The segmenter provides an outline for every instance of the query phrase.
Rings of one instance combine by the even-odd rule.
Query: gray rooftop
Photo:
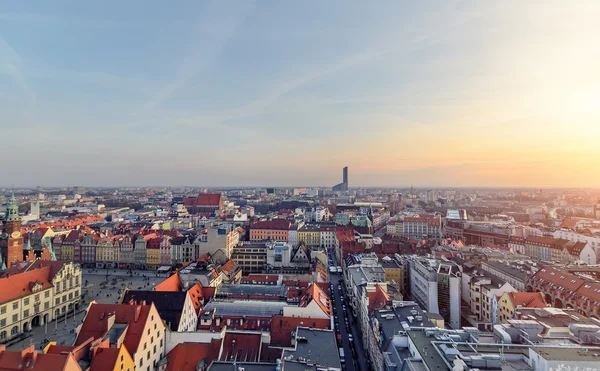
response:
[[[373,275],[377,274],[384,277],[385,277],[385,270],[380,266],[373,267],[353,267],[347,268],[351,276],[352,282],[353,280],[353,285],[357,287],[365,284],[365,283],[374,281]],[[380,280],[384,282],[384,279]]]
[[[325,330],[300,327],[297,329],[295,350],[284,349],[285,368],[287,371],[289,365],[296,363],[304,366],[304,368],[293,368],[297,366],[295,365],[290,368],[300,370],[313,369],[314,366],[319,366],[319,368],[336,368],[341,369],[341,366],[335,334],[332,330]],[[313,364],[311,367],[306,367],[309,364]]]
[[[217,316],[221,315],[228,316],[242,316],[265,317],[271,317],[274,315],[278,315],[282,313],[284,307],[291,307],[283,302],[253,301],[255,300],[225,300],[219,299],[210,301],[207,305],[204,306],[204,310],[210,310],[215,309]]]
[[[593,362],[597,362],[597,365],[600,365],[600,348],[590,350],[581,348],[558,347],[554,348],[538,348],[534,347],[530,349],[541,355],[545,359],[551,361],[570,361]]]
[[[218,294],[241,295],[264,295],[282,297],[286,297],[287,293],[287,287],[283,286],[273,285],[266,285],[244,284],[236,284],[234,285],[222,285],[220,290],[219,290]]]
[[[504,263],[492,261],[482,263],[482,265],[486,264],[511,276],[524,282],[526,282],[528,278],[528,273],[524,272],[517,268],[515,268]]]
[[[435,327],[428,317],[429,314],[423,311],[418,304],[411,302],[401,302],[404,303],[402,307],[398,306],[394,309],[388,309],[376,310],[373,315],[379,323],[383,334],[385,338],[384,347],[387,349],[388,344],[399,331],[404,331],[408,330],[408,327]],[[422,319],[417,320],[417,316]]]
[[[408,331],[409,338],[413,343],[420,354],[424,362],[429,370],[447,370],[448,368],[442,357],[438,352],[432,342],[436,338],[431,338],[427,337],[423,331],[415,330],[417,331]]]
[[[277,366],[276,364],[272,363],[237,363],[229,362],[213,361],[206,371],[236,371],[242,368],[246,371],[275,371]]]

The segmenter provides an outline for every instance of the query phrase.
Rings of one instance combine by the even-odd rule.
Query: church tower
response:
[[[15,262],[23,260],[23,237],[21,234],[21,221],[18,212],[18,204],[13,192],[7,204],[5,219],[3,223],[3,233],[1,238],[6,241],[0,241],[1,251],[0,251],[5,259],[6,266],[9,267]]]

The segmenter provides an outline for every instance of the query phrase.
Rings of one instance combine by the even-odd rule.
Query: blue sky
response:
[[[598,148],[587,138],[599,117],[593,106],[598,92],[600,54],[590,47],[598,39],[598,3],[581,1],[579,8],[560,1],[454,2],[377,2],[183,1],[172,3],[160,1],[65,1],[43,2],[5,1],[0,4],[0,94],[2,147],[15,161],[4,161],[0,185],[273,185],[333,185],[340,181],[342,166],[350,166],[351,185],[563,185],[550,166],[539,165],[548,157],[524,154],[521,129],[539,136],[541,124],[558,128],[579,124],[579,134],[566,138],[579,144],[567,155],[581,157]],[[535,144],[544,150],[559,138],[542,134]],[[555,103],[576,95],[578,104],[559,108]],[[577,184],[595,183],[577,173],[570,174]],[[523,171],[507,179],[505,170],[516,165]],[[582,117],[572,124],[564,117]]]

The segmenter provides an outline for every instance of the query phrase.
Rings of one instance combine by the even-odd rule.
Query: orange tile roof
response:
[[[369,309],[369,313],[373,312],[374,310],[383,308],[390,300],[390,297],[380,285],[376,285],[376,290],[372,292],[368,292],[368,298],[369,302],[368,305]]]
[[[211,353],[211,343],[178,343],[167,355],[167,364],[166,371],[196,371],[196,365],[204,359],[206,368],[213,361],[216,355]]]
[[[173,275],[163,281],[157,285],[155,286],[154,290],[157,291],[165,291],[174,292],[181,291],[182,289],[181,281],[180,280],[178,274],[173,274]]]
[[[22,297],[33,294],[32,289],[35,283],[38,282],[42,285],[42,290],[53,287],[50,276],[52,270],[50,266],[43,266],[38,269],[34,269],[27,272],[20,273],[0,278],[0,303],[4,303]]]
[[[299,306],[306,307],[312,301],[314,301],[326,315],[330,316],[330,311],[329,298],[323,291],[319,286],[313,283],[306,289],[304,295],[300,300]]]
[[[519,306],[531,308],[543,308],[548,307],[541,292],[507,292],[508,296],[512,303],[515,308]]]
[[[5,346],[0,346],[0,370],[4,371],[29,370],[49,371],[52,370],[81,371],[81,369],[75,360],[72,354],[45,354],[35,351],[35,347],[31,346],[21,351],[6,351]]]

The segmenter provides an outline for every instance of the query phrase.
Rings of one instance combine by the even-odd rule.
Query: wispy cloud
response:
[[[35,103],[37,99],[36,94],[29,85],[25,76],[22,70],[22,63],[19,55],[4,39],[0,37],[0,72],[3,71],[8,74],[19,87],[27,96],[31,104]]]
[[[222,8],[220,6],[216,9],[208,9],[204,17],[199,20],[192,34],[193,39],[187,49],[188,54],[183,60],[173,79],[161,87],[143,106],[142,112],[145,112],[161,104],[166,101],[175,93],[183,87],[189,80],[193,78],[204,68],[208,67],[221,52],[227,44],[235,35],[254,6],[254,2],[249,2],[242,6],[235,7],[235,14],[231,17],[224,18],[222,23],[213,28],[207,28],[208,22],[206,16],[210,16],[212,12],[219,13],[228,7]]]

